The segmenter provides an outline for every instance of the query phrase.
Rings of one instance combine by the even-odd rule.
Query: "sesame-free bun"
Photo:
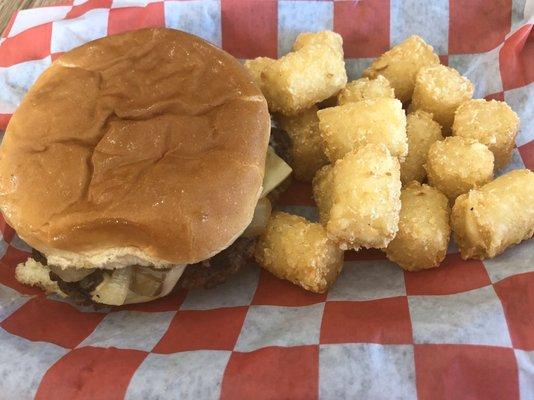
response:
[[[172,29],[155,28],[140,30],[96,40],[63,54],[35,82],[11,119],[0,149],[0,207],[8,223],[33,247],[58,261],[63,266],[116,268],[132,262],[162,266],[193,263],[209,258],[231,244],[249,224],[262,189],[270,122],[266,102],[246,71],[235,58],[198,37]]]

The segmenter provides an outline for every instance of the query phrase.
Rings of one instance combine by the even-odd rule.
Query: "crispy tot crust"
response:
[[[413,180],[422,182],[426,176],[426,172],[424,165],[426,161],[429,148],[435,142],[443,139],[440,125],[432,119],[432,114],[419,110],[407,115],[407,123],[408,153],[405,160],[401,165],[401,180],[404,186]]]
[[[493,155],[486,146],[474,140],[461,137],[448,137],[444,140],[433,143],[428,152],[427,161],[425,165],[429,183],[438,189],[453,201],[459,195],[467,192],[471,189],[481,186],[493,179],[494,159]]]
[[[266,68],[277,60],[266,57],[256,57],[258,58],[246,60],[244,64],[257,86],[262,90],[263,84],[262,80],[261,75]]]
[[[395,98],[394,91],[386,78],[379,74],[375,79],[370,79],[365,77],[349,82],[339,93],[337,97],[337,104],[340,105],[351,103],[367,99],[382,98]]]
[[[410,111],[423,110],[433,114],[433,119],[439,123],[442,127],[444,135],[449,134],[452,126],[456,109],[464,102],[472,98],[474,90],[474,85],[465,77],[460,75],[458,71],[452,68],[441,65],[434,65],[421,68],[416,76]]]
[[[440,63],[438,55],[434,53],[433,47],[429,45],[420,37],[416,35],[412,35],[380,56],[363,72],[363,76],[371,78],[375,78],[380,75],[385,77],[389,81],[395,92],[395,96],[404,103],[409,102],[412,97],[417,72],[424,66],[439,64]]]
[[[296,179],[306,182],[311,182],[317,170],[329,162],[324,151],[324,144],[319,131],[319,122],[317,116],[317,107],[314,106],[309,109],[302,112],[294,116],[280,116],[279,120],[280,126],[290,137],[292,144],[290,148],[291,166],[293,169]]]
[[[313,194],[319,213],[319,220],[322,225],[326,227],[329,218],[332,201],[333,175],[332,171],[333,169],[331,165],[326,165],[318,170],[313,180]]]
[[[433,187],[413,181],[404,188],[401,193],[401,207],[399,225],[399,229],[395,237],[389,244],[386,250],[386,257],[408,271],[414,271],[437,267],[446,256],[450,235],[449,219],[450,211],[447,197]]]
[[[375,98],[324,109],[318,111],[319,127],[325,146],[325,153],[332,163],[354,149],[358,149],[370,143],[385,145],[392,155],[403,161],[408,152],[408,146],[406,132],[406,117],[400,101],[396,99],[386,98]]]
[[[479,188],[462,195],[457,198],[452,210],[451,219],[451,226],[463,259],[473,258],[478,259],[491,258],[503,252],[506,248],[532,237],[534,233],[534,172],[526,169],[512,171]]]
[[[483,99],[474,99],[461,104],[456,111],[452,129],[453,135],[458,136],[475,139],[481,143],[485,144],[493,153],[495,157],[495,169],[497,170],[502,168],[508,164],[510,160],[519,128],[519,118],[515,112],[504,102],[493,100],[488,101]]]
[[[368,144],[360,149],[351,151],[342,159],[337,161],[333,167],[332,202],[327,225],[327,229],[329,236],[340,242],[343,248],[359,249],[360,247],[373,248],[385,248],[394,237],[398,229],[399,212],[401,207],[400,198],[401,185],[400,180],[400,169],[398,159],[392,156],[384,145]]]
[[[292,49],[293,51],[297,51],[307,46],[329,46],[338,53],[343,58],[342,37],[338,34],[329,30],[325,30],[318,32],[304,32],[299,34],[295,40]]]
[[[343,56],[341,36],[333,32],[326,31],[317,33],[304,33],[297,37],[297,50],[287,54],[265,68],[261,74],[263,92],[269,104],[270,112],[279,112],[285,115],[294,115],[335,94],[346,84],[347,78]]]
[[[259,265],[280,278],[288,280],[312,292],[323,293],[333,284],[340,272],[343,264],[343,251],[339,249],[336,243],[327,237],[326,231],[320,224],[310,222],[299,216],[292,215],[282,212],[274,212],[271,217],[266,230],[259,239],[255,251],[255,258]]]

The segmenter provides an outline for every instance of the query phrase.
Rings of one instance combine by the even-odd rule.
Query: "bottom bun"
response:
[[[50,275],[51,271],[49,267],[42,264],[32,258],[28,258],[26,262],[18,264],[15,271],[15,276],[18,282],[28,285],[40,287],[43,290],[48,294],[56,294],[62,297],[68,297],[59,287],[58,283],[51,280]]]
[[[150,301],[165,296],[171,292],[180,278],[186,266],[181,265],[162,270],[158,270],[145,267],[133,266],[108,271],[98,270],[82,279],[90,278],[94,274],[101,274],[99,283],[87,294],[91,297],[86,299],[97,303],[116,306]],[[16,268],[15,276],[18,281],[24,284],[40,287],[48,293],[54,293],[64,298],[71,294],[62,288],[72,287],[79,282],[62,281],[61,275],[72,277],[72,272],[67,269],[62,272],[56,269],[57,274],[48,267],[30,257],[26,262],[19,264]],[[58,282],[51,279],[51,272],[59,278]]]

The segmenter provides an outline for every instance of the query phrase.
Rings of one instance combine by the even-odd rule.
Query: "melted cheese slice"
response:
[[[283,181],[289,176],[292,171],[291,167],[275,153],[275,152],[270,145],[268,148],[266,159],[265,174],[263,182],[263,190],[261,194],[260,198],[264,197],[275,188]]]

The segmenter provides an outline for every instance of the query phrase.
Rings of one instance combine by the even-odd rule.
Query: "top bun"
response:
[[[93,257],[100,252],[125,256],[131,250],[141,263],[159,265],[195,263],[211,257],[231,244],[249,224],[261,192],[270,127],[270,119],[265,100],[244,68],[235,58],[198,37],[177,30],[156,28],[140,30],[96,40],[63,54],[35,82],[11,119],[0,149],[0,207],[7,221],[27,243],[47,255],[61,254],[84,263],[84,253]],[[81,268],[98,265],[76,265]]]

